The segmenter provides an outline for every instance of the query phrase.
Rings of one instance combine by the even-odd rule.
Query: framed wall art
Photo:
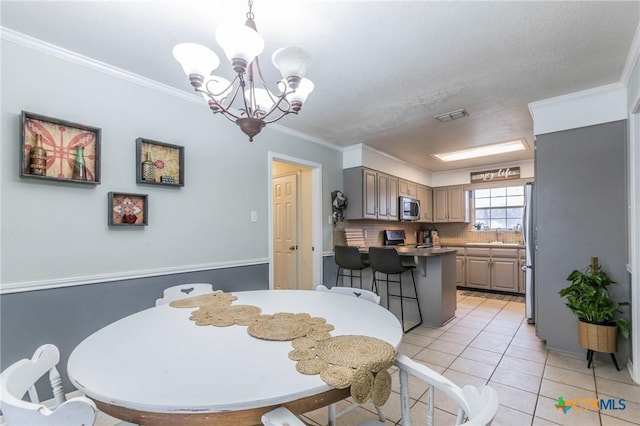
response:
[[[184,186],[184,147],[142,138],[136,139],[136,182],[138,183],[178,187]]]
[[[148,194],[142,194],[122,193],[116,192],[108,192],[108,222],[109,226],[148,226]]]
[[[100,183],[100,163],[101,129],[71,122],[22,111],[20,150],[20,177],[66,182],[89,184],[95,185]]]

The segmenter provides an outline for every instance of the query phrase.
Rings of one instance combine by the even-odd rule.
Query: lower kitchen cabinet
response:
[[[490,257],[472,257],[466,256],[466,286],[471,287],[485,289],[490,289],[491,285],[490,262]]]
[[[464,286],[466,285],[465,262],[465,257],[463,256],[457,256],[456,259],[456,285],[459,286]]]
[[[498,258],[492,258],[490,266],[491,268],[491,289],[496,290],[512,292],[518,292],[518,259]]]

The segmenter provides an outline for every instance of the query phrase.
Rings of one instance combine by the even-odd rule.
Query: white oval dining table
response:
[[[75,348],[68,359],[68,374],[72,383],[82,392],[96,402],[99,409],[116,418],[142,425],[243,425],[260,424],[260,415],[282,404],[296,413],[304,413],[333,403],[349,396],[349,389],[334,389],[322,381],[319,375],[305,375],[296,371],[296,362],[288,358],[291,342],[268,341],[250,337],[245,326],[234,325],[229,327],[199,326],[188,318],[196,308],[173,308],[169,304],[147,309],[119,320],[90,335]],[[280,312],[307,313],[315,317],[322,317],[335,327],[331,335],[363,335],[378,338],[398,348],[403,335],[400,323],[394,315],[377,304],[351,296],[308,290],[263,290],[232,292],[238,298],[233,305],[254,305],[261,308],[264,315]]]

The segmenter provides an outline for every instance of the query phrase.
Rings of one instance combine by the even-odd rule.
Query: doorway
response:
[[[317,284],[322,282],[322,252],[321,165],[279,154],[269,153],[269,172],[270,176],[269,199],[270,211],[269,224],[269,248],[270,289],[298,289],[313,290]]]

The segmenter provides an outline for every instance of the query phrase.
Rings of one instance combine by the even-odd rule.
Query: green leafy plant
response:
[[[567,298],[566,306],[582,321],[595,324],[614,324],[626,339],[629,335],[629,323],[624,319],[615,317],[617,313],[622,313],[619,306],[629,306],[628,302],[615,303],[611,298],[608,292],[608,286],[615,283],[601,268],[596,258],[592,258],[592,263],[583,270],[573,270],[566,279],[572,283],[559,292],[560,296]]]

